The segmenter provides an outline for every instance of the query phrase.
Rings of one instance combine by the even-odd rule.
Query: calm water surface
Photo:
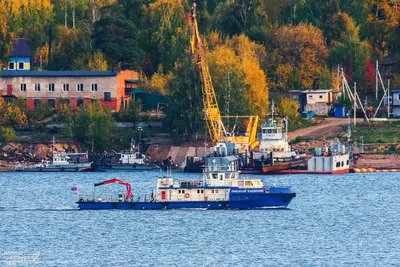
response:
[[[0,266],[11,264],[6,258],[13,253],[28,255],[40,253],[36,266],[190,266],[351,266],[400,266],[400,213],[399,174],[363,174],[333,175],[259,176],[267,184],[291,185],[298,194],[286,210],[239,210],[216,211],[210,210],[114,211],[81,211],[76,209],[77,194],[70,189],[77,184],[80,192],[90,196],[93,192],[93,183],[117,177],[130,182],[136,192],[148,193],[153,187],[157,172],[138,173],[55,173],[0,173]],[[125,186],[115,184],[96,188],[96,195],[111,195],[125,192]],[[199,174],[176,173],[175,178],[199,179]],[[30,266],[31,262],[22,262],[16,264]]]

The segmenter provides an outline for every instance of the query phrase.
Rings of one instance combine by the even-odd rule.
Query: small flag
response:
[[[76,186],[75,186],[70,189],[73,191],[78,191],[78,187]]]

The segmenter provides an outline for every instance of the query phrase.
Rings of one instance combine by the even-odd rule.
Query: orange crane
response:
[[[202,99],[204,110],[204,116],[212,143],[221,142],[231,142],[240,145],[245,149],[253,149],[260,143],[256,140],[258,121],[258,116],[222,116],[217,102],[216,95],[209,70],[205,52],[199,31],[196,16],[196,3],[193,3],[192,12],[189,16],[192,28],[191,37],[191,48],[192,54],[197,55],[197,65],[198,65],[201,78],[202,90]],[[233,132],[228,132],[222,120],[224,118],[247,118],[249,122],[244,136],[235,136]]]

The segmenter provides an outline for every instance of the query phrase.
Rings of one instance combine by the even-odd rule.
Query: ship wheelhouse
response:
[[[175,181],[170,177],[158,179],[156,188],[154,193],[155,201],[229,201],[231,190],[232,188],[245,190],[247,188],[264,190],[264,183],[259,179],[255,179],[239,178],[239,172],[233,163],[227,167],[217,166],[215,165],[206,167],[203,173],[203,180],[201,181],[196,180],[192,181]]]

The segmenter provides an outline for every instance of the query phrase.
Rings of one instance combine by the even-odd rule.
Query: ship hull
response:
[[[85,172],[92,171],[92,169],[90,165],[86,166],[80,166],[75,167],[71,166],[61,167],[29,167],[22,170],[25,172]]]
[[[84,210],[89,209],[91,210],[96,209],[113,209],[136,210],[144,210],[149,209],[153,210],[168,209],[247,209],[270,208],[287,208],[287,207],[291,201],[296,195],[295,193],[277,193],[275,194],[255,194],[247,195],[251,198],[247,200],[217,201],[181,201],[149,202],[132,202],[128,201],[112,202],[79,201],[77,203],[79,208]],[[247,197],[245,194],[243,198]]]
[[[160,166],[149,164],[151,165],[133,164],[92,164],[92,168],[94,171],[105,172],[121,171],[126,172],[145,171],[160,170]]]

